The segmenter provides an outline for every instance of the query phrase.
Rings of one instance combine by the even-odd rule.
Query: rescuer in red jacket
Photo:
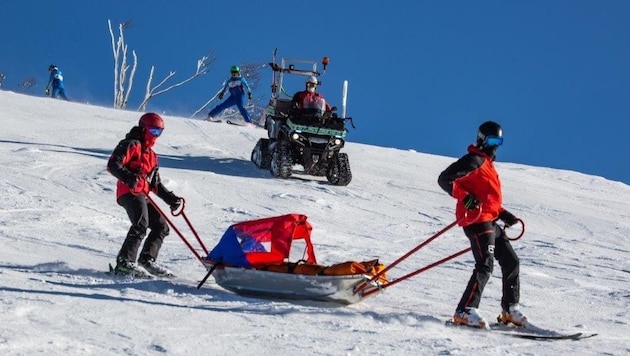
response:
[[[143,246],[138,259],[139,264],[150,274],[161,276],[169,276],[170,272],[155,262],[164,239],[169,233],[169,228],[165,220],[156,209],[147,199],[148,192],[153,192],[170,206],[172,210],[177,210],[182,203],[182,199],[165,188],[160,179],[157,156],[152,148],[164,129],[163,119],[156,113],[147,113],[141,116],[138,126],[134,126],[126,136],[115,148],[108,162],[107,170],[118,179],[116,189],[116,195],[118,204],[124,207],[132,224],[117,257],[117,262],[114,272],[118,274],[141,276],[147,274],[135,264],[139,249],[149,228],[150,232]]]
[[[503,220],[506,227],[516,224],[519,220],[502,206],[502,196],[501,183],[493,162],[497,149],[503,144],[503,133],[500,125],[492,121],[488,121],[479,126],[476,145],[468,146],[468,153],[452,164],[441,173],[438,179],[439,186],[457,200],[456,207],[456,217],[470,242],[475,262],[474,270],[453,317],[454,324],[488,328],[489,324],[479,313],[478,308],[484,288],[492,273],[495,257],[501,266],[503,282],[500,319],[505,323],[510,323],[522,327],[528,320],[519,309],[519,260],[502,228],[496,224],[497,219]],[[480,216],[474,221],[469,221],[465,215],[469,211],[469,217]],[[479,216],[477,208],[482,210]]]

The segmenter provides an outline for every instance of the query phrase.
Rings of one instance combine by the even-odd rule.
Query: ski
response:
[[[475,330],[481,332],[488,332],[518,338],[533,340],[546,340],[550,341],[559,340],[580,340],[593,337],[598,335],[597,333],[587,334],[580,332],[568,334],[541,328],[528,324],[523,327],[519,327],[512,325],[508,325],[500,323],[494,323],[490,325],[489,329],[482,329],[477,327],[465,325],[455,325],[452,320],[448,320],[444,325],[451,327],[461,327],[470,330]]]
[[[585,334],[581,332],[576,333],[572,334],[552,334],[548,335],[542,334],[531,333],[516,331],[511,331],[493,330],[493,332],[501,334],[512,337],[534,340],[580,340],[596,336],[599,334]]]
[[[245,123],[236,122],[236,121],[227,120],[226,123],[233,125],[239,126],[243,126],[244,127],[248,125]]]
[[[222,123],[223,121],[219,119],[220,120],[205,120],[205,121],[213,123]]]
[[[490,325],[491,330],[514,337],[527,339],[542,340],[578,340],[595,336],[598,334],[585,334],[581,332],[570,334],[563,333],[552,330],[541,328],[530,323],[526,322],[524,326],[520,327],[510,324],[506,324],[499,322]]]

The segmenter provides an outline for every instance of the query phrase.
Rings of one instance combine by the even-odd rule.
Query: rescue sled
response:
[[[317,264],[313,245],[310,239],[312,228],[305,215],[294,214],[280,216],[236,223],[228,228],[216,246],[201,261],[208,270],[208,274],[202,283],[211,274],[219,286],[235,293],[243,295],[292,299],[330,301],[345,304],[351,304],[359,302],[367,295],[378,293],[382,286],[388,282],[382,272],[385,267],[376,260],[360,262],[351,261],[327,266]],[[288,259],[296,255],[296,247],[301,244],[304,248],[299,260],[292,262]],[[359,285],[365,286],[363,290],[371,293],[355,293],[354,289]],[[370,280],[380,272],[379,277],[374,281]]]

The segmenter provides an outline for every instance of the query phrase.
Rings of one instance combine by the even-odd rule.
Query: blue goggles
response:
[[[159,137],[162,133],[163,132],[163,128],[151,127],[153,128],[149,128],[148,130],[151,136],[155,137]]]
[[[490,146],[488,147],[501,146],[503,142],[503,137],[493,136],[486,136],[485,141],[485,145]]]

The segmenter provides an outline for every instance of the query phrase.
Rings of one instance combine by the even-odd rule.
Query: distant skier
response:
[[[117,257],[117,263],[115,269],[116,274],[143,276],[146,272],[139,270],[135,263],[139,248],[146,234],[147,228],[151,230],[140,253],[138,261],[142,267],[151,274],[161,276],[170,276],[169,271],[155,263],[164,239],[169,233],[169,228],[165,220],[154,207],[147,200],[146,196],[150,191],[155,193],[175,211],[181,206],[182,199],[166,189],[160,180],[157,157],[152,149],[158,137],[162,134],[164,127],[163,119],[156,113],[147,113],[141,116],[138,126],[134,126],[126,136],[115,148],[108,162],[107,170],[118,179],[117,184],[116,195],[118,204],[124,207],[132,224]]]
[[[49,67],[49,73],[50,75],[48,84],[45,89],[46,95],[51,95],[52,98],[56,98],[58,96],[64,100],[68,100],[65,91],[64,81],[63,75],[56,65],[52,64]],[[52,89],[52,94],[51,91],[51,87]]]
[[[242,77],[240,73],[240,69],[237,65],[230,68],[231,77],[226,82],[218,97],[221,101],[225,93],[225,92],[229,90],[230,96],[223,102],[218,105],[209,112],[207,119],[209,121],[215,121],[214,117],[229,107],[236,106],[246,122],[252,124],[253,124],[251,117],[244,106],[244,96],[247,91],[248,100],[252,98],[251,90],[245,78]]]
[[[488,121],[479,126],[476,145],[468,146],[468,153],[452,164],[441,173],[438,179],[439,186],[457,200],[456,209],[456,217],[470,241],[475,262],[474,270],[453,317],[454,324],[488,328],[489,324],[480,314],[477,309],[485,286],[493,271],[494,257],[499,261],[502,273],[502,292],[500,321],[521,326],[528,320],[519,309],[520,288],[519,273],[519,260],[503,230],[496,222],[499,218],[508,227],[517,223],[518,219],[502,206],[502,193],[500,180],[493,163],[496,151],[503,142],[502,126],[494,122]],[[481,216],[474,222],[467,221],[465,215],[474,216],[478,212],[481,208]]]
[[[306,86],[305,90],[295,93],[291,101],[290,106],[291,110],[323,109],[319,107],[321,102],[322,104],[323,102],[325,111],[329,112],[332,110],[329,104],[327,103],[322,94],[316,92],[316,88],[318,84],[318,79],[314,76],[310,76],[306,81]]]

